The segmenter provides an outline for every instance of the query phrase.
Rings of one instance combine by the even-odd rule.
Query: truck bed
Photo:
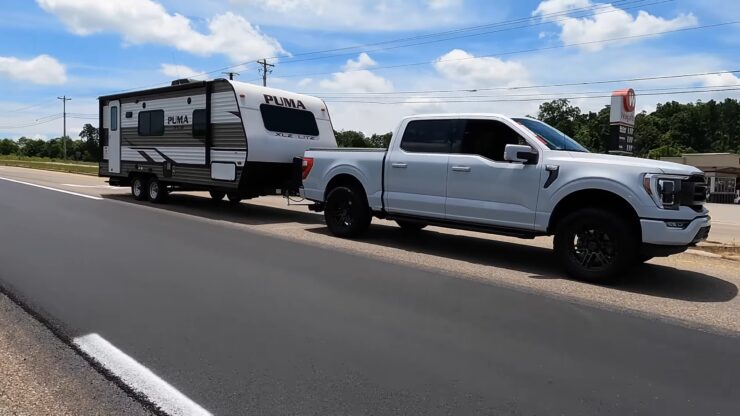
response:
[[[306,198],[315,201],[323,201],[327,178],[335,178],[340,175],[346,175],[356,178],[360,183],[367,195],[369,205],[374,209],[382,208],[382,182],[383,164],[386,154],[386,149],[380,148],[315,148],[306,151],[304,157],[313,159],[313,166],[307,178],[303,180],[303,193]]]

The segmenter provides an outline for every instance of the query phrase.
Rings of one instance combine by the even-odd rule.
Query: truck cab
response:
[[[538,120],[492,114],[455,114],[407,117],[399,124],[387,151],[308,150],[305,156],[311,168],[304,172],[304,195],[325,210],[327,224],[334,235],[354,238],[366,229],[372,216],[396,220],[405,230],[418,230],[428,225],[470,229],[525,238],[554,234],[555,253],[569,274],[583,280],[607,281],[620,275],[630,266],[653,257],[678,253],[706,238],[710,227],[710,219],[704,204],[706,193],[702,171],[689,166],[622,156],[594,154],[556,129]]]

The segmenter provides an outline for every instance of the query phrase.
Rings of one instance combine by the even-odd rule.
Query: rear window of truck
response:
[[[454,119],[439,119],[437,120],[418,120],[410,121],[407,125],[402,138],[400,148],[408,152],[421,153],[451,153],[451,144],[460,136],[464,123],[462,120]]]

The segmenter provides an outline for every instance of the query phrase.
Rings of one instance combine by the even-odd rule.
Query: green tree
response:
[[[14,141],[6,138],[0,141],[0,155],[7,155],[16,154],[19,152],[19,148],[18,144]]]
[[[566,99],[558,99],[553,101],[544,103],[540,105],[537,118],[552,126],[571,137],[575,137],[581,122],[581,112],[580,108],[574,106]]]
[[[79,152],[82,154],[82,158],[87,161],[99,161],[101,156],[100,154],[99,139],[99,130],[90,124],[89,123],[84,125],[82,131],[78,134],[81,139],[80,143],[75,142],[75,152]]]
[[[43,157],[46,150],[46,141],[39,139],[33,139],[22,137],[18,141],[19,148],[19,153],[24,156],[35,157]]]
[[[364,133],[357,131],[349,130],[344,131],[339,132],[335,131],[335,135],[338,146],[343,147],[353,147],[351,148],[367,147],[366,138]]]

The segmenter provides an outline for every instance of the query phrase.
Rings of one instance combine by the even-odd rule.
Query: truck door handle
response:
[[[471,172],[471,167],[467,166],[452,166],[452,168],[451,169],[456,172]]]
[[[406,163],[396,162],[394,163],[392,163],[392,167],[395,168],[407,168],[408,165]]]

